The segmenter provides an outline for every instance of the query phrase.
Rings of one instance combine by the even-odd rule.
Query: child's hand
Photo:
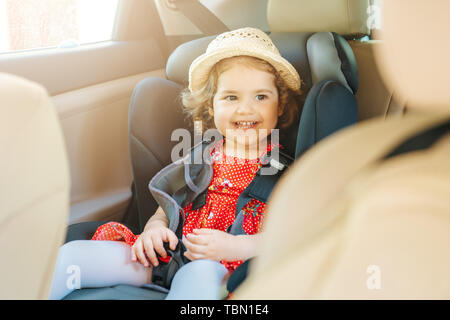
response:
[[[184,254],[189,260],[208,259],[218,261],[222,260],[229,261],[233,261],[240,260],[240,252],[237,237],[228,233],[219,230],[209,229],[194,229],[192,233],[187,235],[183,242],[187,250]]]
[[[146,267],[150,267],[149,262],[156,267],[159,263],[155,251],[164,258],[168,256],[163,246],[163,242],[169,242],[170,249],[174,250],[178,242],[178,239],[172,230],[171,230],[165,226],[155,223],[154,225],[149,227],[141,234],[132,247],[131,252],[132,261],[138,261]]]

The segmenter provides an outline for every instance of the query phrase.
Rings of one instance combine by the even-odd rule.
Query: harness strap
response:
[[[173,278],[178,269],[190,261],[183,255],[186,249],[181,241],[180,237],[178,243],[174,251],[169,248],[169,243],[165,242],[163,245],[168,255],[168,258],[164,259],[158,255],[159,263],[158,267],[153,267],[152,274],[152,284],[158,285],[167,289],[170,289]]]
[[[418,134],[408,139],[395,148],[385,156],[381,158],[381,161],[406,153],[426,149],[430,147],[438,140],[444,135],[450,132],[450,120]]]
[[[175,234],[179,240],[175,250],[171,250],[167,242],[163,244],[165,250],[166,250],[168,257],[165,259],[158,255],[157,256],[159,260],[159,265],[152,270],[152,283],[163,288],[170,289],[173,278],[180,267],[190,262],[184,255],[186,248],[182,242],[183,232],[183,223],[178,223],[175,230]],[[204,151],[211,141],[207,140],[203,140],[202,142],[194,146],[191,150],[190,156],[191,164],[199,163],[202,159],[202,156]],[[198,188],[192,180],[189,174],[189,164],[185,164],[185,171],[184,176],[188,186],[192,191],[196,192]],[[179,211],[180,217],[179,221],[184,221],[182,212]],[[206,200],[206,195],[207,187],[205,191],[205,202]]]
[[[267,202],[276,184],[282,175],[294,160],[294,159],[276,147],[272,151],[268,152],[262,160],[262,166],[258,171],[252,181],[238,198],[235,211],[235,221],[226,231],[235,234],[243,234],[242,221],[243,223],[243,215],[239,215],[247,203],[253,199],[255,199],[265,203]],[[273,155],[278,153],[278,160]],[[267,173],[273,173],[271,174],[265,174]]]
[[[192,210],[196,210],[202,207],[206,204],[206,200],[208,188],[206,188],[193,200],[192,205]],[[198,159],[199,152],[201,151],[201,155],[203,155],[207,147],[211,145],[211,140],[203,140],[201,143],[201,148],[199,148],[200,144],[200,143],[192,149],[191,154],[191,159]]]
[[[168,242],[163,243],[164,249],[166,250],[168,257],[163,259],[158,253],[157,256],[159,260],[159,265],[153,268],[152,273],[152,283],[165,288],[170,289],[173,278],[178,270],[180,268],[191,261],[184,256],[186,249],[182,241],[183,231],[183,224],[179,223],[177,227],[175,234],[178,239],[177,247],[173,250],[170,249]],[[180,211],[180,215],[182,214]]]

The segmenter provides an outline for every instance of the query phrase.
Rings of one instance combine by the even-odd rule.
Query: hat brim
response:
[[[194,92],[200,90],[205,84],[211,70],[215,64],[224,59],[242,55],[255,57],[266,61],[274,67],[283,79],[288,87],[296,92],[300,87],[300,76],[294,67],[285,59],[279,55],[273,54],[270,52],[257,52],[240,48],[228,48],[227,50],[223,50],[211,53],[205,53],[198,57],[192,62],[189,72],[189,91]]]

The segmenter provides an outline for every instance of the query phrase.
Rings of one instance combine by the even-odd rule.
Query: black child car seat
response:
[[[338,130],[357,122],[357,104],[355,96],[358,86],[358,73],[355,57],[347,41],[341,36],[332,32],[309,33],[303,32],[280,32],[269,35],[283,57],[287,59],[298,71],[302,80],[302,90],[305,96],[305,100],[299,123],[291,127],[286,133],[287,138],[281,143],[292,157],[298,158],[314,144]],[[205,51],[208,44],[216,36],[211,36],[194,40],[180,45],[169,57],[166,68],[167,79],[151,77],[143,80],[136,86],[131,100],[129,114],[129,139],[133,178],[133,199],[128,214],[123,222],[137,233],[141,232],[145,224],[157,209],[158,205],[149,192],[148,183],[155,174],[170,163],[171,151],[178,141],[171,141],[172,132],[179,127],[193,131],[181,110],[180,92],[187,83],[189,66],[194,59]],[[140,288],[124,284],[105,288],[92,288],[76,290],[64,298],[67,299],[164,299],[166,291],[155,286],[147,286]],[[68,227],[67,241],[79,239],[89,239],[101,222],[74,224]]]

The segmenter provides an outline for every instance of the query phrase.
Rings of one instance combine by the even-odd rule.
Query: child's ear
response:
[[[279,107],[278,110],[278,117],[280,117],[284,112],[284,108],[283,107]]]
[[[213,108],[211,105],[208,109],[209,114],[212,116],[214,116]]]

